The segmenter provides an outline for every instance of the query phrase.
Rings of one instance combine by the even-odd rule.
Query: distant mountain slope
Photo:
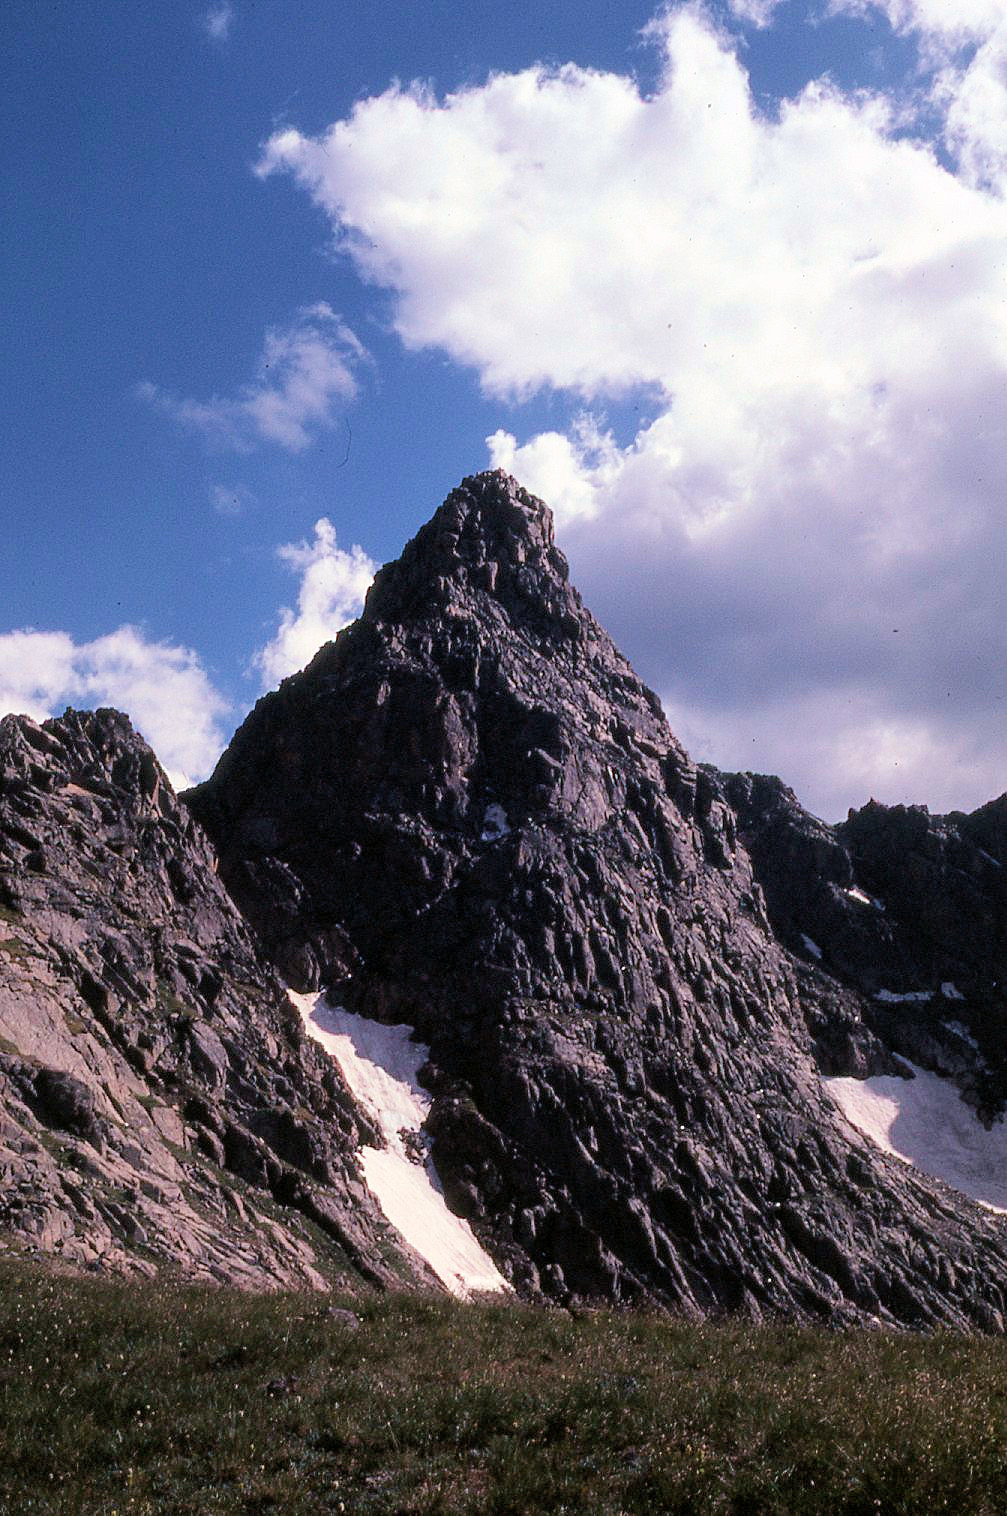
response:
[[[425,1080],[436,1096],[428,1125],[447,1192],[519,1286],[557,1298],[658,1299],[680,1309],[1003,1329],[1007,1292],[1007,1238],[1002,1221],[880,1151],[845,1123],[823,1087],[821,1074],[898,1072],[900,1051],[921,1057],[922,1002],[877,997],[935,988],[944,1019],[989,1032],[990,1067],[1001,1013],[1003,810],[945,824],[868,808],[837,830],[809,818],[779,783],[694,767],[667,728],[660,708],[571,589],[546,508],[501,473],[467,479],[373,586],[362,618],[250,714],[210,780],[185,798],[219,848],[222,876],[275,963],[302,989],[324,984],[353,1011],[415,1026],[432,1049]],[[959,1039],[959,1080],[990,1111],[999,1089],[969,1044]]]
[[[1007,1095],[1007,795],[967,815],[931,816],[923,806],[884,807],[872,801],[832,829],[806,813],[779,780],[747,775],[717,775],[718,790],[735,811],[739,831],[765,893],[769,916],[780,939],[809,965],[860,995],[864,1019],[889,1049],[952,1079],[987,1122],[1002,1113]],[[865,1071],[834,1025],[819,1026],[822,1062],[839,1073]]]

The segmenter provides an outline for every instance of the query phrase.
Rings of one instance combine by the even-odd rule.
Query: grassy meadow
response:
[[[261,1512],[436,1513],[662,1513],[666,1512],[991,1513],[1007,1510],[1007,1343],[997,1339],[761,1327],[734,1321],[696,1326],[660,1316],[602,1311],[581,1314],[390,1295],[338,1300],[309,1295],[253,1295],[160,1282],[140,1285],[62,1275],[38,1265],[0,1263],[0,1513],[157,1513]],[[339,1315],[340,1306],[355,1312],[359,1326]]]

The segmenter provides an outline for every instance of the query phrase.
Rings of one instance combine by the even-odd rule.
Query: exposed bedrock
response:
[[[74,1265],[150,1274],[163,1267],[188,1276],[258,1287],[325,1286],[337,1280],[426,1281],[420,1260],[397,1248],[360,1179],[354,1155],[366,1130],[348,1093],[321,1053],[304,1038],[298,1017],[218,877],[212,846],[124,715],[107,711],[66,714],[41,726],[22,716],[0,720],[0,1247],[48,1253]]]
[[[372,587],[363,617],[253,710],[209,781],[186,798],[218,848],[222,877],[275,964],[301,988],[328,984],[351,1010],[415,1026],[432,1050],[425,1078],[435,1098],[428,1125],[446,1190],[517,1284],[555,1298],[653,1299],[693,1313],[732,1309],[828,1320],[1003,1327],[1007,1279],[1004,1223],[954,1192],[882,1154],[845,1123],[822,1089],[821,1074],[894,1070],[929,1037],[930,1001],[877,998],[934,989],[943,1020],[980,1030],[1003,1016],[991,966],[1002,944],[1002,814],[935,822],[868,808],[837,829],[812,820],[778,781],[697,769],[668,730],[657,697],[643,686],[571,588],[546,507],[497,472],[466,480]],[[989,1116],[994,1089],[971,1093]]]

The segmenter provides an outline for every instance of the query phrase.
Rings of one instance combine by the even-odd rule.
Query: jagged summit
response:
[[[393,620],[413,612],[416,595],[449,596],[465,588],[489,594],[511,608],[539,600],[551,615],[579,604],[568,587],[568,568],[565,558],[555,545],[551,510],[500,469],[464,479],[394,562],[380,571],[368,596],[363,617]]]
[[[1002,1324],[1007,1306],[1007,1251],[1000,1226],[969,1202],[885,1155],[842,1121],[821,1074],[901,1068],[873,1027],[860,984],[801,956],[806,901],[786,891],[786,849],[803,870],[803,896],[825,902],[835,944],[881,940],[846,927],[865,897],[841,838],[805,817],[783,786],[695,767],[668,730],[660,707],[570,587],[547,509],[499,472],[466,479],[373,586],[363,617],[250,714],[212,778],[188,798],[219,847],[222,874],[275,960],[300,986],[325,985],[353,1012],[414,1026],[432,1051],[424,1078],[435,1097],[427,1125],[446,1192],[519,1286],[555,1297],[657,1298],[689,1311],[731,1308],[844,1320]],[[782,933],[769,917],[761,879],[776,884],[771,908],[791,911]],[[806,872],[816,857],[825,873],[817,884]]]
[[[206,785],[176,798],[151,753],[117,712],[71,713],[53,723],[8,718],[0,727],[0,1230],[76,1261],[262,1282],[320,1282],[319,1273],[431,1283],[421,1261],[381,1217],[362,1156],[384,1130],[301,1033],[276,971],[312,1002],[319,986],[344,1007],[337,1025],[382,1022],[377,1041],[401,1043],[404,1022],[427,1048],[422,1109],[444,1193],[515,1287],[536,1298],[659,1301],[690,1314],[736,1308],[758,1316],[1006,1328],[1007,1246],[1003,1223],[966,1196],[1007,1208],[996,1121],[1007,1094],[1007,994],[1001,984],[1007,902],[1004,801],[967,816],[868,805],[835,828],[807,816],[781,781],[694,766],[668,729],[661,708],[570,587],[547,509],[503,474],[467,479],[376,581],[362,618],[254,708]],[[889,1109],[939,1110],[973,1169],[914,1170],[855,1129],[878,1078]],[[933,1156],[933,1118],[914,1157]],[[396,1129],[404,1165],[420,1155]]]
[[[451,493],[384,574],[397,570],[415,572],[418,566],[428,578],[492,561],[517,564],[527,562],[565,582],[568,576],[566,560],[555,544],[553,516],[548,504],[527,492],[513,477],[498,469],[467,477]]]
[[[643,685],[568,583],[566,561],[553,543],[551,512],[507,475],[495,471],[463,482],[405,549],[401,558],[379,572],[360,620],[319,651],[308,667],[258,703],[208,781],[189,794],[190,804],[214,834],[226,835],[236,820],[248,860],[232,882],[291,977],[311,983],[341,976],[343,934],[370,940],[372,922],[391,940],[417,912],[413,859],[402,857],[402,877],[378,879],[361,850],[360,826],[382,832],[381,851],[399,855],[389,838],[420,826],[442,837],[456,867],[486,854],[488,840],[532,835],[552,823],[593,835],[618,806],[636,804],[658,836],[663,869],[677,872],[676,843],[665,822],[625,778],[627,754],[650,765],[659,784],[679,789],[686,803],[707,785],[668,730],[658,698]],[[284,912],[277,913],[274,888],[277,858],[290,863],[302,889],[310,876],[312,900],[332,899],[336,879],[342,901],[334,956],[326,906],[318,927],[288,955]],[[247,888],[260,860],[271,876],[259,916],[257,888]],[[507,830],[485,837],[490,811]]]
[[[457,626],[466,619],[482,623],[484,640],[496,639],[502,648],[516,633],[543,646],[603,642],[613,657],[619,656],[570,583],[567,561],[555,544],[552,514],[547,505],[523,489],[512,477],[497,469],[465,479],[407,545],[399,558],[381,568],[371,585],[360,620],[319,652],[314,661],[326,669],[339,664],[342,643],[367,644],[381,626]]]

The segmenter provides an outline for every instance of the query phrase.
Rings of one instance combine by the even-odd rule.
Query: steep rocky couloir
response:
[[[217,876],[213,849],[124,715],[105,710],[38,723],[22,716],[0,720],[0,1247],[61,1257],[69,1264],[151,1274],[160,1268],[254,1287],[324,1285],[337,1280],[430,1281],[416,1257],[396,1246],[358,1175],[354,1153],[366,1129],[342,1083],[312,1042]]]
[[[721,776],[692,764],[668,729],[660,708],[571,588],[546,507],[496,472],[467,479],[372,586],[362,618],[253,710],[209,781],[186,798],[219,849],[222,876],[274,961],[300,987],[323,985],[354,1011],[415,1026],[432,1050],[424,1078],[436,1096],[428,1125],[450,1203],[471,1220],[518,1286],[559,1299],[657,1300],[689,1313],[734,1309],[815,1319],[1002,1328],[1007,1297],[1007,1235],[1000,1220],[871,1146],[843,1121],[822,1089],[821,1073],[897,1069],[863,973],[838,969],[844,926],[836,924],[834,973],[801,944],[827,934],[802,894],[786,895],[786,862],[766,862],[775,847],[809,863],[807,897],[852,906],[862,865],[854,844],[775,798],[775,842],[758,839],[759,799],[742,793],[751,776]]]

